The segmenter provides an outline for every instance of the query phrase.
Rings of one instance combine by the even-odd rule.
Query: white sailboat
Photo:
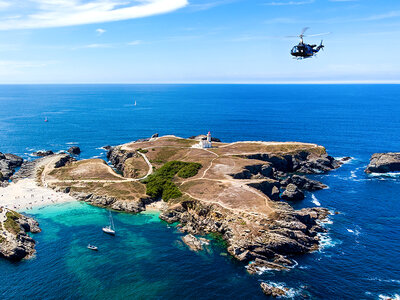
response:
[[[136,101],[135,99],[134,106],[138,105],[137,104]]]
[[[115,233],[116,233],[114,224],[111,212],[109,212],[110,225],[102,228],[102,230],[103,232],[111,235],[115,235]]]

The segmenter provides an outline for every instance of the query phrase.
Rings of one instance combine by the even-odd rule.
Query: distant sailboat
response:
[[[48,118],[46,116],[44,122],[48,122]]]
[[[134,106],[138,105],[137,104],[136,100],[135,99]]]
[[[102,230],[103,232],[111,235],[115,235],[116,231],[115,233],[115,228],[113,220],[111,213],[110,211],[109,213],[109,217],[110,225],[102,228]]]

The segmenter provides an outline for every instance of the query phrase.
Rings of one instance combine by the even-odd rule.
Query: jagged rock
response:
[[[304,198],[304,193],[295,185],[291,183],[289,184],[288,184],[284,192],[282,193],[281,197],[283,200],[292,201],[296,201],[303,200]]]
[[[282,297],[286,296],[289,289],[284,287],[285,288],[282,288],[276,287],[270,284],[265,283],[267,282],[262,282],[260,285],[261,288],[264,294],[268,296],[277,297]]]
[[[271,199],[274,200],[279,200],[279,196],[280,192],[279,190],[280,186],[279,182],[271,180],[266,180],[257,182],[251,183],[248,184],[248,185],[257,189],[261,191]]]
[[[37,222],[33,219],[15,212],[9,210],[5,210],[5,211],[0,212],[5,215],[8,223],[13,222],[11,223],[15,224],[10,227],[6,226],[2,224],[3,229],[0,233],[0,256],[12,261],[18,261],[27,258],[31,257],[35,252],[35,243],[34,239],[29,236],[27,232],[37,233],[41,231]],[[12,220],[7,220],[10,218]],[[19,230],[17,229],[19,226]]]
[[[297,186],[299,189],[309,191],[314,191],[323,189],[327,188],[327,186],[318,181],[314,180],[312,180],[304,176],[294,175],[287,178],[280,182],[282,186],[286,186],[291,183]]]
[[[160,136],[158,135],[160,134],[156,133],[152,135],[151,138],[156,138]]]
[[[284,270],[288,270],[288,268],[283,265],[274,262],[270,262],[259,258],[256,258],[254,262],[249,263],[247,267],[246,268],[249,274],[255,274],[261,271],[267,270],[271,270],[270,269],[279,271]]]
[[[0,177],[0,181],[5,181],[9,180],[12,175],[14,174],[15,170],[15,168],[17,168],[21,166],[24,160],[20,157],[12,154],[6,153],[7,154],[0,153],[0,171],[1,175]]]
[[[80,148],[76,146],[72,146],[74,147],[70,147],[68,150],[68,153],[75,155],[79,155],[81,152]]]
[[[76,159],[68,155],[67,155],[65,156],[64,156],[58,160],[55,164],[55,168],[60,168],[65,166],[66,164],[76,161]]]
[[[265,153],[261,154],[254,154],[246,156],[251,159],[255,159],[269,162],[275,171],[286,173],[291,173],[295,172],[307,174],[323,173],[337,168],[341,166],[343,163],[326,154],[318,155],[314,153],[305,151],[301,151],[295,154],[289,154],[281,156],[273,154],[269,154]]]
[[[182,237],[182,241],[192,250],[195,251],[199,251],[203,250],[202,242],[194,236],[191,234],[185,235],[187,236]]]
[[[373,154],[370,160],[369,164],[365,170],[366,173],[379,173],[396,172],[400,172],[400,152],[396,152],[398,153],[377,153]]]
[[[55,154],[54,153],[54,152],[50,150],[46,150],[48,151],[38,151],[33,153],[32,155],[39,157],[43,157],[51,155]]]

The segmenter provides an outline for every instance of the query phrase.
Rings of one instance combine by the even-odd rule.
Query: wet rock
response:
[[[277,297],[282,297],[286,296],[289,289],[284,287],[283,288],[277,287],[273,285],[269,284],[265,282],[261,282],[260,286],[264,294],[268,296]]]
[[[54,152],[50,150],[46,150],[48,151],[38,151],[31,154],[38,157],[43,157],[51,155],[55,154],[54,153]]]
[[[202,242],[197,238],[193,235],[191,234],[189,234],[182,237],[182,241],[192,250],[195,251],[199,251],[203,250]]]
[[[276,271],[288,270],[288,268],[280,264],[272,262],[258,258],[256,258],[254,262],[249,263],[247,267],[246,268],[249,274],[254,274],[267,270],[278,270]]]
[[[366,173],[381,173],[396,172],[400,172],[400,152],[396,152],[398,153],[377,153],[373,154],[370,160],[369,164],[365,170]]]
[[[290,182],[283,193],[282,193],[281,197],[283,200],[292,201],[296,201],[303,200],[304,198],[304,193],[295,185],[291,183]]]
[[[73,155],[79,155],[81,152],[80,148],[76,146],[72,146],[74,147],[70,147],[68,150],[68,154],[69,153]]]

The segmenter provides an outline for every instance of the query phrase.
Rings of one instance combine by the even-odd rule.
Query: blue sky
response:
[[[400,82],[400,65],[398,53],[400,49],[400,0],[168,0],[0,0],[0,83],[263,83],[286,82]],[[308,33],[332,32],[323,37],[326,49],[315,58],[299,61],[290,58],[290,50],[299,40],[285,36],[298,35],[304,27],[310,27]],[[311,43],[320,43],[320,37],[311,37],[305,40]]]

